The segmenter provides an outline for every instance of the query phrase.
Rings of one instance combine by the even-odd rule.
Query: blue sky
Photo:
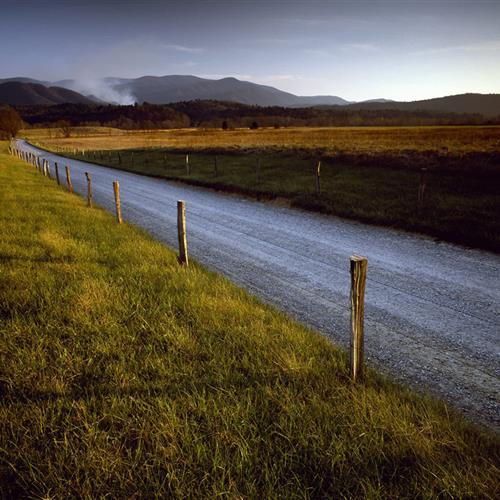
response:
[[[0,0],[0,77],[23,76],[53,80],[68,78],[91,79],[107,76],[134,77],[145,75],[190,74],[213,78],[230,76],[271,85],[301,95],[331,94],[354,100],[384,97],[393,99],[410,100],[467,92],[500,93],[500,0],[490,1],[336,1],[246,0],[194,1],[93,1]]]

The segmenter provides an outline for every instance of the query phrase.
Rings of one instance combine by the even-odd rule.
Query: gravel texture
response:
[[[429,238],[293,209],[273,203],[263,203],[240,197],[62,158],[18,141],[18,146],[49,160],[52,174],[54,160],[59,162],[61,180],[65,179],[63,165],[70,164],[74,191],[86,195],[85,170],[92,173],[94,202],[114,212],[113,179],[120,182],[123,218],[127,221],[143,227],[160,240],[173,247],[177,248],[176,203],[180,198],[186,201],[189,254],[210,269],[219,272],[264,300],[287,312],[302,322],[315,328],[345,348],[349,343],[350,317],[349,288],[349,256],[354,253],[367,256],[369,260],[365,312],[365,355],[368,362],[412,387],[438,396],[476,422],[500,431],[500,255],[435,241]]]

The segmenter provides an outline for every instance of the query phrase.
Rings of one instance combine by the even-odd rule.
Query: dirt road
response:
[[[114,211],[112,180],[120,180],[123,215],[125,220],[145,228],[160,240],[176,249],[176,200],[186,200],[189,254],[208,268],[221,273],[266,301],[273,304],[330,337],[335,342],[345,347],[349,344],[349,256],[354,253],[368,256],[369,264],[366,294],[365,349],[367,361],[415,388],[430,391],[465,413],[469,418],[500,430],[500,256],[490,253],[437,242],[432,239],[251,200],[66,159],[41,151],[19,140],[18,147],[34,152],[49,160],[53,172],[53,161],[71,165],[74,191],[84,194],[86,190],[85,171],[92,172],[95,202]]]

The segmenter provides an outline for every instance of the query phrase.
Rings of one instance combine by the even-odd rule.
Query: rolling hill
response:
[[[0,103],[12,105],[52,105],[66,103],[91,104],[96,103],[93,100],[78,93],[68,89],[60,87],[48,87],[42,84],[18,81],[7,81],[0,84]]]
[[[424,111],[454,113],[480,114],[486,117],[493,117],[500,116],[500,94],[489,94],[468,93],[423,100],[404,102],[393,101],[377,102],[369,101],[351,104],[346,107],[353,109],[371,109],[375,110],[390,109],[405,111]]]

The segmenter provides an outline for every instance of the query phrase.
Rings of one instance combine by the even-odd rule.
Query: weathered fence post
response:
[[[90,173],[86,172],[85,171],[85,175],[87,180],[87,205],[88,207],[92,207],[92,178]]]
[[[54,165],[55,167],[55,173],[58,186],[59,184],[60,186],[60,181],[58,168],[58,164],[56,161]]]
[[[190,174],[189,159],[189,155],[187,154],[186,153],[185,158],[186,174],[188,175]]]
[[[420,173],[420,179],[418,192],[417,203],[417,212],[420,212],[423,207],[424,201],[424,195],[426,187],[427,168],[421,168]]]
[[[214,160],[214,176],[217,177],[218,175],[218,160],[217,155],[215,155]]]
[[[73,191],[70,174],[70,167],[68,166],[65,167],[67,183],[68,190],[71,194]]]
[[[49,179],[51,178],[50,171],[50,164],[48,159],[46,162],[46,167],[45,174]]]
[[[116,211],[116,215],[118,223],[121,224],[122,222],[121,206],[120,199],[120,195],[119,182],[114,180],[113,184],[115,200]]]
[[[188,254],[187,245],[186,226],[186,222],[185,201],[178,201],[177,203],[178,221],[178,231],[179,253],[178,261],[180,265],[188,267]]]
[[[122,162],[122,161],[120,152],[118,152],[118,162],[121,166]]]
[[[316,171],[316,192],[318,196],[321,194],[320,176],[321,166],[321,161],[318,161],[318,163]]]
[[[351,332],[350,355],[350,374],[353,381],[363,377],[364,347],[364,300],[368,259],[364,257],[353,255],[350,259],[351,287]]]

